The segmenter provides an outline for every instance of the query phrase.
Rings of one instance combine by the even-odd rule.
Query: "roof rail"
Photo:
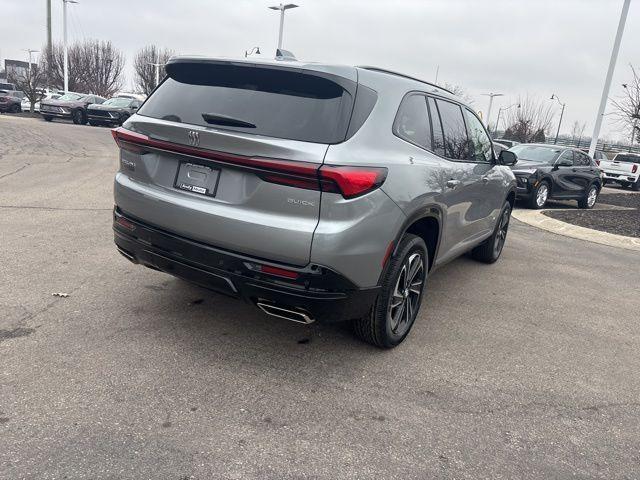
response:
[[[390,70],[377,67],[373,66],[368,66],[359,66],[358,67],[366,70],[378,72],[397,76],[416,81],[438,88],[447,92],[453,95],[457,95],[455,93],[448,89],[434,83],[404,74]]]

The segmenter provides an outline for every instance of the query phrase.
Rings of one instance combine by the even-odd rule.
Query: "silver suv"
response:
[[[517,184],[508,165],[515,162],[515,154],[506,151],[496,160],[490,138],[476,114],[448,91],[426,82],[381,69],[274,61],[245,61],[176,57],[166,65],[167,77],[140,109],[112,134],[120,148],[120,168],[115,178],[114,232],[117,249],[130,260],[252,303],[270,315],[298,322],[352,320],[359,337],[379,347],[394,347],[406,337],[419,310],[428,274],[436,267],[470,250],[476,259],[490,264],[499,258],[505,240]]]

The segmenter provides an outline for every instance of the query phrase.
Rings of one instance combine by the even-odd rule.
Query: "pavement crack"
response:
[[[3,175],[0,175],[0,179],[2,179],[17,173],[21,171],[30,165],[28,162],[27,164],[26,164],[11,172],[7,173]]]

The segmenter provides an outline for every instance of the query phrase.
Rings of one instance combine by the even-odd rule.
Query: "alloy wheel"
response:
[[[407,256],[398,276],[393,292],[389,302],[388,313],[387,313],[392,332],[396,335],[403,335],[410,327],[417,313],[425,277],[425,271],[424,258],[421,253],[415,252]]]
[[[494,256],[497,257],[499,256],[505,243],[509,225],[510,219],[511,208],[507,206],[504,210],[501,216],[494,242]]]
[[[597,198],[597,194],[598,194],[596,186],[592,186],[588,193],[587,200],[587,204],[589,208],[593,207],[595,205]]]
[[[548,187],[546,183],[542,183],[539,187],[537,191],[536,198],[536,203],[538,207],[540,207],[544,206],[548,198]]]

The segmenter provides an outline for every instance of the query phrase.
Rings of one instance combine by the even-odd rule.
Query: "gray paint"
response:
[[[418,218],[432,209],[442,212],[439,247],[434,265],[440,265],[477,245],[491,234],[510,189],[515,188],[515,180],[510,168],[491,164],[447,160],[396,137],[392,132],[392,124],[398,107],[405,93],[419,91],[460,103],[459,99],[443,90],[415,80],[358,68],[279,62],[281,68],[310,69],[344,75],[352,80],[356,71],[359,83],[378,91],[378,101],[363,127],[346,142],[330,146],[270,138],[160,120],[134,115],[126,124],[127,128],[161,139],[188,145],[188,130],[197,130],[200,134],[200,147],[226,152],[339,165],[385,166],[389,171],[382,188],[348,201],[338,194],[325,193],[266,183],[252,173],[222,166],[217,198],[207,198],[172,188],[181,155],[163,152],[147,154],[134,160],[141,165],[135,172],[119,173],[115,183],[116,203],[126,212],[170,231],[220,247],[272,260],[301,265],[312,262],[327,266],[341,273],[362,288],[377,285],[382,269],[385,252],[406,226],[406,218]],[[454,189],[448,188],[446,182],[454,178],[461,183]],[[310,201],[313,206],[290,203],[287,199]],[[122,151],[123,158],[132,154]]]

